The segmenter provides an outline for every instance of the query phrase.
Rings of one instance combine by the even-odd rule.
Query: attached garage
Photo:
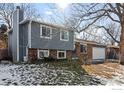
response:
[[[75,52],[76,56],[81,60],[79,61],[90,63],[99,63],[104,62],[104,61],[106,58],[106,45],[99,43],[91,41],[82,40],[78,40],[78,38],[75,43]]]
[[[92,59],[95,60],[105,60],[105,48],[97,47],[93,47],[92,52]]]

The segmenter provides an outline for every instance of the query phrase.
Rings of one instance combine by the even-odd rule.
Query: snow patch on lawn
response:
[[[104,85],[103,81],[95,77],[89,75],[84,72],[78,73],[75,71],[71,71],[64,68],[65,67],[55,69],[55,67],[50,65],[46,63],[42,63],[44,64],[23,64],[17,65],[9,64],[3,65],[5,64],[0,64],[0,85]]]

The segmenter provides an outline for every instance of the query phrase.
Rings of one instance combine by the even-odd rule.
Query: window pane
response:
[[[64,32],[62,30],[61,34],[62,32],[61,37],[63,40],[64,38]]]
[[[64,31],[62,31],[61,34],[61,39],[63,39],[67,40],[68,38],[68,32]]]
[[[46,34],[47,32],[46,36],[47,34],[47,37],[50,37],[50,28],[47,28]]]
[[[80,45],[80,52],[85,53],[87,52],[87,46],[85,45]]]
[[[80,52],[83,52],[83,45],[80,45]]]
[[[84,46],[83,51],[85,54],[87,51],[86,48],[87,50],[86,46]]]
[[[49,37],[50,37],[50,28],[42,27],[42,36]]]
[[[64,39],[68,39],[68,37],[67,32],[64,32]]]
[[[48,57],[48,51],[44,51],[44,57]]]
[[[48,51],[42,50],[40,51],[39,52],[39,57],[41,58],[50,56],[48,54]]]
[[[60,51],[58,56],[61,57]]]
[[[42,27],[42,36],[46,36],[46,27]]]
[[[61,55],[61,57],[64,57],[64,52],[62,52]]]
[[[65,53],[63,52],[59,52],[59,56],[60,58],[64,58],[65,57]]]
[[[40,51],[39,54],[40,59],[41,58],[44,57],[44,53]]]

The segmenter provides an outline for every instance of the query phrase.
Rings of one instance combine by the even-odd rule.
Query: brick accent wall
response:
[[[92,56],[94,55],[92,55],[93,47],[105,47],[103,46],[95,45],[91,44],[87,44],[87,53],[85,53],[85,54],[80,52],[80,42],[76,42],[75,44],[76,52],[77,57],[81,60],[85,59],[86,57],[88,60],[92,60]]]
[[[81,60],[86,59],[84,58],[92,59],[92,46],[88,45],[87,46],[87,53],[81,53],[80,50],[80,42],[76,42],[75,44],[76,52],[77,57]]]
[[[72,56],[72,51],[68,50],[66,52],[66,58],[71,58]]]
[[[57,56],[57,50],[49,50],[49,56],[55,58],[56,60]]]
[[[32,60],[37,60],[38,59],[37,55],[38,57],[38,49],[30,49],[32,48],[28,49],[28,57],[29,61],[31,60],[34,61]],[[57,59],[57,50],[49,50],[49,57],[53,57],[53,58]],[[72,51],[68,50],[66,52],[66,58],[71,58],[72,54]]]
[[[34,61],[32,60],[37,60],[37,49],[28,49],[28,60]]]
[[[49,50],[49,56],[57,59],[57,50]],[[72,54],[72,51],[68,50],[66,52],[66,58],[71,58]]]

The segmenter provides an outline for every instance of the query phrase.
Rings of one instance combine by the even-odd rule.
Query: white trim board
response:
[[[49,56],[49,50],[38,49],[37,52],[37,58],[39,59],[43,59],[39,57],[39,52],[41,51],[42,52],[46,52],[47,50],[48,54],[48,58]]]
[[[41,25],[40,23],[40,37],[43,38],[48,39],[52,39],[52,27],[44,25]],[[50,37],[44,36],[42,36],[42,27],[45,27],[50,29]]]
[[[30,49],[31,47],[31,25],[32,21],[29,21],[28,28],[28,45]]]
[[[66,55],[66,51],[57,51],[57,59],[66,59]],[[65,56],[62,58],[60,58],[58,53],[60,52],[64,52],[65,54]]]
[[[17,61],[19,61],[19,9],[17,9]]]

